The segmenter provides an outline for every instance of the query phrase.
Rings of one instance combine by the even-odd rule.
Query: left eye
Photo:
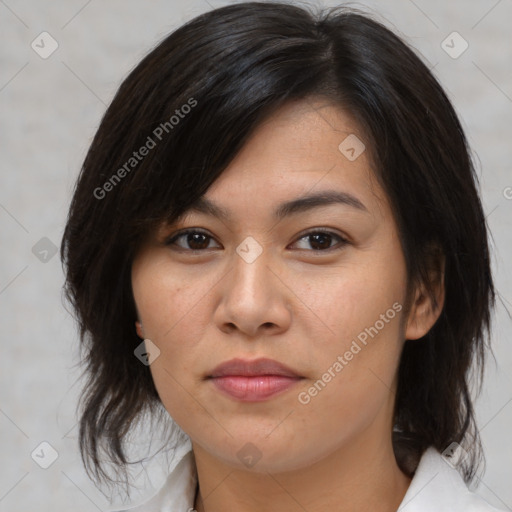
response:
[[[317,231],[315,232],[311,232],[301,237],[295,244],[304,241],[312,247],[314,251],[325,251],[335,248],[331,244],[334,238],[339,241],[340,246],[346,245],[347,241],[339,235],[331,232],[323,231]],[[303,247],[298,249],[305,249]]]

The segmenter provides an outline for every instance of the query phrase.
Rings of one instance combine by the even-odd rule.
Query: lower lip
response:
[[[265,375],[263,376],[254,376],[250,377],[240,376],[233,376],[215,377],[210,379],[217,388],[234,398],[243,401],[254,402],[263,401],[271,397],[288,389],[298,382],[302,378],[296,377],[297,378],[273,375]]]

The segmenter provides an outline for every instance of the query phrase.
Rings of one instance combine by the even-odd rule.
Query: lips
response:
[[[216,367],[208,377],[213,378],[231,376],[256,377],[259,376],[278,376],[294,378],[300,378],[300,375],[285,365],[274,360],[266,358],[261,358],[251,361],[236,358],[222,363]]]
[[[208,378],[215,388],[236,401],[247,402],[262,402],[293,388],[303,377],[285,365],[274,360],[263,358],[252,361],[234,359],[223,363],[216,367]]]

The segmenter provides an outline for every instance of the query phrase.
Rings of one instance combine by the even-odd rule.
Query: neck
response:
[[[347,512],[370,510],[377,512],[396,512],[410,484],[410,478],[403,474],[396,463],[391,442],[378,444],[373,436],[369,435],[350,443],[310,466],[289,472],[272,474],[235,469],[219,461],[193,443],[198,473],[199,489],[194,506],[197,512],[219,512],[227,510],[236,510],[240,512],[258,512],[262,510],[269,512],[318,512],[328,510]]]

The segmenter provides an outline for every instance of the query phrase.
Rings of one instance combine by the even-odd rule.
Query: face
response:
[[[143,244],[132,265],[132,288],[144,337],[154,342],[161,354],[149,365],[160,399],[174,421],[189,435],[195,448],[233,467],[248,467],[243,455],[254,455],[259,459],[252,471],[286,471],[305,467],[336,452],[390,439],[396,373],[406,328],[402,326],[406,286],[405,263],[391,209],[370,168],[369,157],[360,142],[365,140],[352,119],[336,106],[318,98],[287,104],[260,126],[235,159],[203,196],[226,214],[220,217],[205,209],[190,210],[174,224],[162,226]],[[251,361],[265,357],[286,365],[298,378],[271,377],[248,384],[250,378],[209,378],[219,364],[236,358]],[[237,396],[224,391],[229,383],[242,394]],[[269,386],[279,390],[267,396],[263,393]],[[315,195],[317,200],[297,201]],[[244,386],[257,389],[252,395]]]

